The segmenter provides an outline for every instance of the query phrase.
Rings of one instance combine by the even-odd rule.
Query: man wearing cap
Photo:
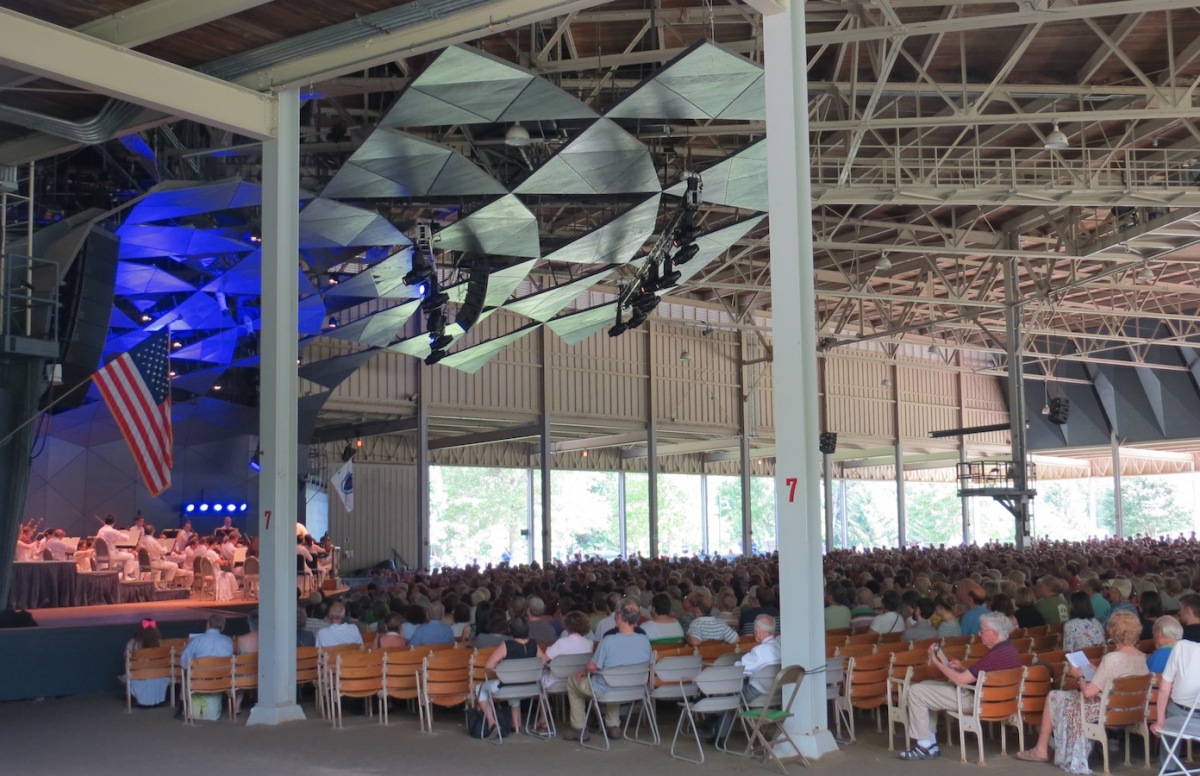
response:
[[[1116,612],[1123,610],[1128,611],[1140,617],[1136,608],[1128,599],[1132,591],[1132,584],[1128,578],[1118,577],[1109,581],[1105,592],[1107,598],[1111,605],[1110,610],[1104,618],[1102,623],[1107,624],[1107,620]]]

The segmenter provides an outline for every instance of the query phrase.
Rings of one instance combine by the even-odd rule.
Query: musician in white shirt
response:
[[[64,540],[66,535],[64,529],[56,529],[49,538],[45,542],[44,549],[49,550],[54,561],[64,561],[71,560],[71,557],[75,550],[69,543]]]
[[[97,531],[96,538],[105,540],[108,546],[110,561],[114,566],[118,563],[122,563],[125,578],[137,579],[139,570],[138,562],[136,556],[129,552],[117,549],[119,545],[128,544],[128,536],[114,527],[115,517],[110,513],[104,519],[104,525]]]
[[[154,538],[154,526],[146,526],[138,546],[146,551],[149,557],[152,570],[152,581],[158,586],[168,586],[177,578],[184,574],[178,564],[166,558],[166,552],[159,542]],[[190,579],[194,575],[189,571],[185,575]]]
[[[40,559],[40,557],[35,557],[37,546],[33,539],[32,531],[31,527],[23,526],[20,530],[16,546],[15,562],[26,562]]]
[[[142,538],[146,532],[144,516],[139,512],[135,515],[134,523],[126,533],[126,543],[135,547],[140,546]]]
[[[175,537],[173,549],[174,553],[182,555],[189,546],[189,541],[193,534],[191,521],[186,521]]]

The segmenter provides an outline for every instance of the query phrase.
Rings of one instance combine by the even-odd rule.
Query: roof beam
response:
[[[738,447],[741,442],[740,436],[714,439],[704,439],[665,445],[656,446],[656,453],[659,457],[666,456],[696,453]],[[638,445],[622,452],[621,457],[626,460],[646,457],[648,450],[646,446]]]
[[[525,425],[498,429],[470,434],[450,436],[429,440],[429,450],[438,450],[481,445],[498,442],[511,441],[536,436],[541,433],[541,423],[532,423]]]
[[[645,431],[639,431],[623,434],[618,434],[571,440],[567,440],[551,443],[551,452],[555,454],[569,452],[621,446],[646,442],[647,435]],[[531,454],[536,454],[540,452],[539,446],[531,445]]]
[[[107,42],[131,48],[264,5],[272,0],[205,0],[201,3],[194,0],[149,0],[140,4],[74,28],[79,32]]]
[[[415,418],[401,418],[389,420],[350,423],[315,429],[311,438],[311,444],[321,444],[343,440],[408,432],[416,430],[417,424]]]
[[[269,139],[276,134],[275,99],[271,96],[232,85],[118,46],[0,7],[0,64],[198,122],[261,139]]]
[[[438,15],[434,4],[430,4],[430,21],[414,24],[305,56],[296,57],[266,69],[240,77],[234,82],[242,85],[261,88],[264,84],[274,87],[301,86],[392,62],[398,56],[408,57],[513,29],[603,4],[606,0],[559,0],[553,3],[542,0],[495,0],[457,13]]]

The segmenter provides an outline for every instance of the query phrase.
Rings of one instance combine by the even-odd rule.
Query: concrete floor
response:
[[[166,708],[142,710],[126,715],[122,698],[92,695],[72,698],[0,703],[0,774],[122,774],[157,771],[175,776],[219,776],[228,772],[240,776],[344,776],[374,774],[393,776],[398,770],[428,776],[436,774],[475,774],[527,776],[532,773],[569,773],[573,776],[599,776],[702,772],[709,774],[734,773],[739,760],[706,747],[707,764],[698,766],[672,759],[668,751],[675,718],[663,719],[665,743],[655,748],[617,741],[609,753],[595,752],[561,740],[543,741],[520,735],[499,746],[466,738],[459,713],[439,713],[432,736],[418,732],[415,714],[393,710],[391,726],[384,728],[362,715],[357,706],[348,707],[345,730],[332,730],[306,702],[309,720],[276,728],[252,727],[223,721],[186,727]],[[812,772],[851,773],[860,776],[899,776],[907,771],[926,776],[979,773],[979,765],[960,765],[957,748],[944,748],[941,760],[911,764],[898,761],[866,717],[860,719],[860,741],[813,764]],[[997,776],[1050,776],[1063,773],[1052,766],[1030,764],[999,756],[998,742],[988,741],[987,773]],[[756,761],[748,765],[745,774],[780,773]],[[1114,773],[1149,774],[1145,769],[1117,767]],[[794,776],[805,771],[798,762],[788,768]]]

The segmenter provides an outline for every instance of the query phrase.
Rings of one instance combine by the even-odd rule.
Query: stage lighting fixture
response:
[[[429,283],[434,274],[432,268],[414,266],[414,268],[404,275],[403,280],[404,284],[410,286],[421,286]],[[417,291],[421,292],[420,287]]]
[[[212,505],[212,507],[213,511],[218,512],[224,511],[223,510],[223,505],[219,503],[217,503]]]
[[[256,472],[261,472],[261,463],[260,459],[261,455],[261,451],[256,451],[253,455],[248,464],[250,469]]]
[[[242,501],[239,511],[244,512],[248,511],[248,503]]]
[[[226,510],[231,513],[235,511],[236,509],[236,505],[231,503],[226,505]]]
[[[625,322],[620,322],[612,326],[608,331],[608,336],[613,337],[620,336],[628,330],[628,324]]]
[[[698,253],[700,249],[699,245],[695,243],[690,243],[681,247],[673,256],[673,262],[677,265],[683,264],[695,257]]]
[[[681,277],[681,271],[670,269],[669,264],[665,266],[669,269],[662,274],[657,284],[658,290],[666,290],[677,285]]]
[[[199,506],[199,510],[202,512],[207,512],[210,506],[206,503],[201,503]]]
[[[196,507],[195,503],[190,503],[185,506],[185,512],[191,513],[195,511]]]
[[[657,295],[646,290],[643,290],[631,300],[631,306],[637,313],[647,314],[655,309],[659,304],[661,300]]]
[[[435,365],[448,355],[448,352],[444,350],[434,350],[425,358],[424,363],[430,366]]]
[[[328,327],[332,329],[337,328],[338,324],[338,320],[335,316],[331,316],[328,321]]]
[[[341,460],[344,463],[349,461],[357,454],[357,448],[351,444],[347,444],[342,451]]]
[[[442,333],[430,333],[430,350],[445,350],[451,343],[454,337]]]
[[[432,291],[429,295],[421,304],[421,308],[424,312],[428,313],[437,308],[441,308],[449,302],[449,297],[445,292],[437,291]]]
[[[635,329],[647,321],[648,314],[639,311],[635,311],[631,315],[626,325],[628,330]]]

